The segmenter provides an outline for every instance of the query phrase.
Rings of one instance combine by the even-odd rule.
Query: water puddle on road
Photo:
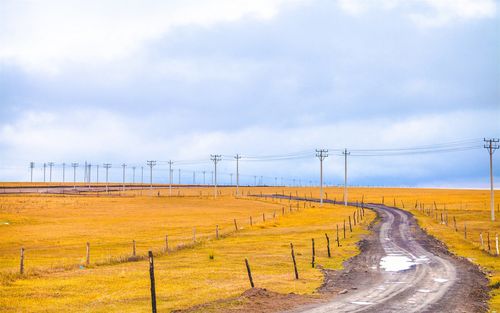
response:
[[[448,279],[440,278],[435,278],[432,280],[436,281],[434,282],[443,283],[448,281]]]
[[[402,255],[389,254],[389,255],[383,257],[380,261],[380,267],[384,269],[386,271],[393,272],[407,270],[416,265],[416,263],[412,261],[409,257]]]
[[[353,303],[351,304],[364,305],[371,305],[376,304],[372,302],[362,301],[354,301],[350,303]]]

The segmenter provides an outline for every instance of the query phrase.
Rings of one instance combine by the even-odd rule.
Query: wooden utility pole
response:
[[[494,200],[494,193],[493,172],[493,155],[494,151],[500,148],[499,141],[500,140],[496,138],[490,139],[483,138],[485,143],[484,148],[488,149],[489,154],[490,166],[490,203],[491,217],[491,221],[495,222]]]

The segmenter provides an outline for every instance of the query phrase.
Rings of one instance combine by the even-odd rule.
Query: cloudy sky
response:
[[[212,170],[208,157],[215,153],[227,156],[220,164],[221,178],[227,182],[235,164],[229,156],[239,153],[245,156],[292,156],[296,159],[241,160],[241,171],[248,182],[253,182],[253,175],[264,176],[264,184],[277,177],[317,182],[319,162],[314,156],[314,148],[329,148],[331,153],[324,163],[328,183],[339,184],[343,176],[343,159],[335,149],[379,149],[416,147],[459,141],[479,148],[445,153],[363,156],[352,154],[348,161],[351,184],[484,187],[488,182],[488,153],[480,148],[482,137],[500,137],[500,35],[499,2],[492,0],[317,0],[107,1],[2,1],[0,6],[0,180],[28,180],[28,162],[36,162],[35,179],[41,179],[41,165],[45,162],[113,163],[113,177],[120,177],[120,163],[141,167],[148,160],[176,160],[175,169],[181,168],[183,182],[191,182],[193,171]],[[157,181],[165,181],[168,173],[165,162],[159,162]]]

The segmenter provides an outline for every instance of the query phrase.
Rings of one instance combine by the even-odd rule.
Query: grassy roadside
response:
[[[192,228],[194,223],[199,241],[197,245],[155,258],[158,307],[159,311],[169,311],[219,299],[237,296],[249,287],[243,260],[248,257],[251,264],[255,283],[259,287],[283,293],[294,292],[304,294],[312,293],[322,282],[322,273],[317,269],[311,268],[311,237],[316,239],[317,263],[329,268],[340,268],[343,261],[359,252],[355,244],[365,232],[365,227],[375,216],[368,210],[362,224],[355,227],[352,234],[348,231],[346,240],[340,233],[341,248],[337,248],[334,241],[336,224],[341,226],[356,209],[342,206],[306,207],[299,203],[300,210],[296,212],[296,203],[292,203],[293,213],[289,212],[289,203],[225,197],[219,199],[142,197],[128,198],[79,198],[49,197],[16,198],[24,202],[7,205],[13,198],[3,197],[0,211],[0,219],[12,221],[12,224],[1,226],[0,235],[8,240],[0,245],[2,267],[15,268],[18,263],[18,245],[23,244],[40,250],[37,259],[27,251],[27,269],[33,266],[48,267],[63,255],[70,256],[66,261],[80,263],[85,250],[82,244],[88,234],[110,245],[103,253],[130,254],[130,238],[138,238],[140,254],[150,248],[162,247],[165,228],[172,234],[172,245],[192,241]],[[146,261],[139,261],[78,268],[72,268],[57,272],[40,272],[35,276],[13,280],[4,280],[0,286],[0,306],[4,312],[54,312],[71,310],[81,312],[137,312],[148,311],[150,307],[148,265]],[[214,239],[214,224],[219,223],[221,230],[232,228],[233,217],[238,219],[239,231],[219,240]],[[294,243],[301,280],[294,280],[289,247],[290,242]],[[331,240],[332,258],[327,258],[325,233],[329,233]],[[46,247],[59,244],[65,248],[54,254]],[[254,226],[249,226],[249,215],[254,217]],[[262,212],[266,214],[266,223],[262,222]],[[158,236],[158,241],[145,239]],[[285,216],[281,216],[283,206],[286,210]],[[271,218],[275,210],[277,214],[276,219]],[[12,245],[13,255],[9,253]]]

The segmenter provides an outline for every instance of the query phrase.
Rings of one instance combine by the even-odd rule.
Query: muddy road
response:
[[[376,211],[380,220],[373,225],[373,235],[362,243],[362,253],[347,262],[344,270],[340,272],[325,271],[325,282],[320,291],[325,294],[338,293],[335,297],[326,303],[312,305],[296,309],[288,312],[320,313],[333,312],[486,312],[488,299],[487,280],[477,267],[466,260],[451,255],[442,244],[422,231],[411,214],[398,209],[376,204],[366,204],[365,207]]]

